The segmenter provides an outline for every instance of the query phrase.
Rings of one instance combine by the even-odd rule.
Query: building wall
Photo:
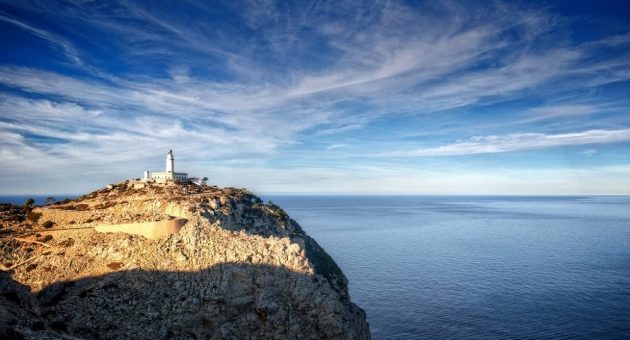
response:
[[[151,178],[159,182],[163,182],[171,180],[185,180],[188,178],[188,174],[186,173],[161,172],[155,172],[151,174]]]

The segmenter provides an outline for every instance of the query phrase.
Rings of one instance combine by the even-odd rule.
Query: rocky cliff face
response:
[[[145,338],[280,339],[293,338],[316,339],[370,339],[369,329],[364,311],[350,301],[345,276],[329,255],[276,205],[263,203],[259,198],[244,190],[227,188],[203,187],[190,184],[150,184],[128,181],[94,192],[79,199],[33,210],[36,223],[6,223],[0,243],[0,255],[5,270],[0,277],[0,337],[51,338],[67,337],[92,338]],[[189,220],[179,233],[156,239],[122,233],[98,233],[92,227],[99,225],[159,221],[177,217]]]

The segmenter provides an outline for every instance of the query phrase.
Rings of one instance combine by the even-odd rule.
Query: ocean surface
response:
[[[525,197],[485,196],[262,196],[282,207],[330,253],[349,279],[352,300],[366,310],[374,339],[409,339],[428,338],[451,339],[501,338],[612,339],[630,338],[630,197]],[[0,201],[24,202],[26,196],[4,196]],[[40,204],[47,196],[35,196]]]
[[[58,201],[61,201],[67,198],[73,199],[79,197],[78,195],[4,195],[0,197],[0,203],[10,203],[18,205],[23,205],[27,199],[31,198],[35,201],[35,205],[43,205],[48,197],[54,197],[52,198]]]
[[[351,299],[366,310],[374,339],[454,338],[458,339],[495,338],[617,339],[630,338],[630,197],[553,197],[389,196],[383,197],[265,196],[284,209],[329,252],[349,278]]]

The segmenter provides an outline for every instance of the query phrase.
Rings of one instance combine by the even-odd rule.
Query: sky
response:
[[[247,188],[259,194],[510,194],[538,195],[630,194],[630,4],[626,1],[407,1],[64,1],[0,1],[0,194],[81,194],[124,179],[141,177],[144,170],[163,171],[167,150],[174,150],[176,171],[208,177],[211,184]]]

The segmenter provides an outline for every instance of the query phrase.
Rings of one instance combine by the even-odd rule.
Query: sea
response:
[[[630,197],[594,196],[590,197],[423,196],[277,196],[267,198],[284,208],[335,260],[347,276],[352,300],[366,311],[374,339],[630,339]]]
[[[352,300],[366,311],[373,339],[630,339],[630,196],[349,196],[292,196],[262,195],[286,210],[335,260],[347,276]],[[13,203],[23,203],[27,196],[12,196]],[[42,202],[47,196],[35,196],[36,201]],[[0,201],[9,201],[8,197],[0,197]]]

